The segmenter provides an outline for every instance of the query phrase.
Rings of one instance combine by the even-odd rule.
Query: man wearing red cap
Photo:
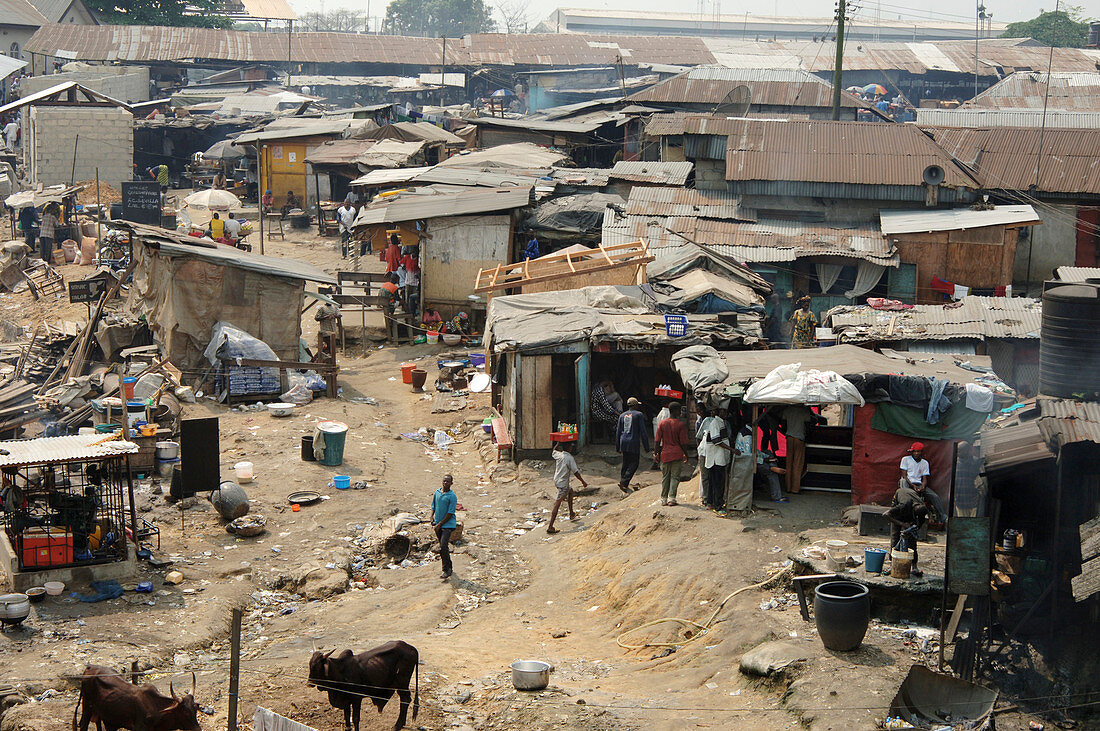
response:
[[[946,521],[946,516],[939,498],[932,490],[928,489],[928,482],[930,475],[930,467],[928,461],[923,458],[924,444],[920,442],[914,442],[908,450],[908,454],[900,462],[899,492],[906,489],[910,489],[916,491],[924,501],[928,502],[931,507],[936,514],[936,521],[942,524]]]

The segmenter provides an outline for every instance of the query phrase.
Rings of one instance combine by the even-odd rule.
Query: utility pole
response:
[[[445,81],[446,69],[446,35],[441,36],[442,44],[442,58],[441,85],[439,103],[440,107],[444,107],[444,98],[446,85]]]
[[[979,50],[980,28],[980,20],[982,12],[984,9],[981,4],[981,0],[976,0],[975,31],[975,56],[974,79],[974,89],[973,98],[976,98],[979,92]]]
[[[288,34],[287,57],[287,89],[291,89],[291,78],[292,70],[291,66],[292,60],[292,42],[293,20],[288,20]]]
[[[837,17],[836,49],[833,82],[832,118],[835,122],[840,120],[840,111],[843,67],[843,50],[846,7],[846,0],[837,0]]]
[[[235,607],[232,611],[231,628],[231,650],[228,707],[228,731],[237,731],[238,727],[237,723],[239,691],[240,646],[241,642],[242,610]]]

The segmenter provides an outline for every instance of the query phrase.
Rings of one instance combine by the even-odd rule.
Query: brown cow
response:
[[[395,691],[400,699],[400,714],[393,731],[397,731],[405,726],[411,695],[409,688],[414,671],[416,675],[416,693],[411,717],[417,718],[419,706],[419,662],[417,649],[402,641],[392,641],[354,656],[350,649],[331,657],[335,649],[326,653],[314,652],[309,665],[309,678],[307,684],[328,692],[330,705],[344,711],[345,731],[350,731],[353,718],[355,731],[359,731],[360,707],[364,698],[370,699],[381,713]]]
[[[151,684],[140,686],[133,685],[115,670],[101,666],[87,666],[82,676],[80,694],[73,718],[73,731],[77,730],[77,714],[83,702],[83,712],[80,717],[79,731],[87,731],[90,722],[95,721],[97,731],[127,729],[134,731],[202,731],[197,718],[198,707],[194,699],[195,677],[192,672],[193,690],[181,698],[176,696],[170,683],[171,697],[165,697]]]

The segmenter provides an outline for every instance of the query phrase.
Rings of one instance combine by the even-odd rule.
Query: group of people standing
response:
[[[32,251],[37,251],[43,261],[50,262],[57,243],[58,229],[61,224],[62,211],[60,205],[55,202],[50,202],[43,206],[41,216],[35,205],[27,205],[19,210],[18,219],[27,247]]]

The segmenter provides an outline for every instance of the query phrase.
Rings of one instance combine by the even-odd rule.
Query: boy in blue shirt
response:
[[[447,580],[452,574],[452,564],[449,547],[451,534],[457,526],[456,516],[457,498],[451,489],[453,478],[451,474],[446,474],[443,479],[441,488],[434,493],[431,505],[432,515],[432,525],[440,543],[440,553],[442,561],[442,573],[440,579]]]

